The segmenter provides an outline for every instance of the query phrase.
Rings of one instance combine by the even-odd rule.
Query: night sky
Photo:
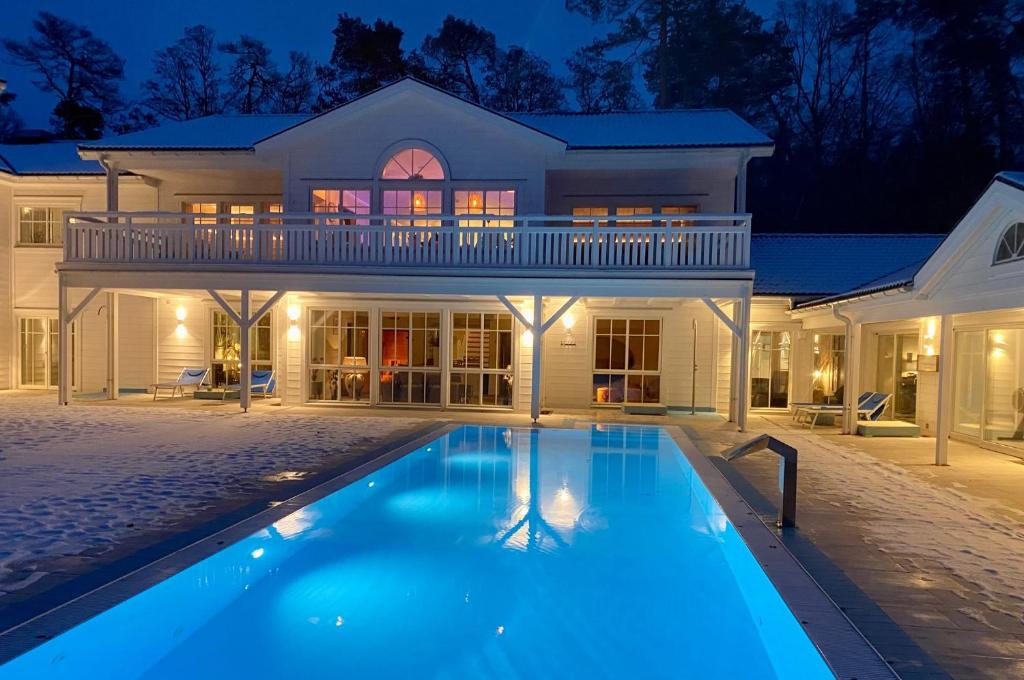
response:
[[[435,31],[448,13],[474,21],[494,32],[500,45],[519,44],[547,59],[558,74],[565,74],[564,60],[576,49],[604,31],[582,16],[565,11],[564,0],[516,0],[505,2],[486,0],[447,0],[438,3],[425,0],[191,0],[5,0],[0,35],[22,40],[32,31],[31,21],[42,9],[88,26],[95,34],[109,42],[126,61],[126,78],[121,87],[123,97],[130,100],[139,97],[139,84],[148,77],[153,52],[172,43],[188,25],[205,24],[215,29],[218,41],[231,40],[244,33],[264,40],[272,49],[279,64],[286,63],[288,49],[307,51],[316,61],[327,61],[333,42],[332,30],[338,13],[346,12],[370,22],[378,17],[393,21],[406,32],[403,45],[408,51],[418,46],[426,34]],[[15,108],[29,127],[48,127],[48,116],[56,101],[52,96],[41,93],[32,83],[32,73],[0,60],[0,79],[7,79],[9,90],[17,94]],[[749,6],[760,11],[769,12],[775,0],[748,0]]]

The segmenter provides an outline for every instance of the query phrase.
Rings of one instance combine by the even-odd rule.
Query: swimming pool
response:
[[[464,425],[350,485],[300,509],[0,667],[0,678],[244,677],[591,678],[658,677],[731,678],[830,678],[834,676],[717,502],[668,433],[656,427],[597,426],[574,430],[539,430]]]

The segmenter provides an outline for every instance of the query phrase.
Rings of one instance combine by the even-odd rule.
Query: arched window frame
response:
[[[999,238],[993,256],[993,265],[1002,264],[1024,260],[1024,221],[1017,221],[1012,223],[1004,229]]]
[[[373,200],[375,205],[374,214],[383,214],[384,210],[383,194],[384,190],[434,190],[441,191],[441,213],[450,214],[453,210],[451,173],[449,164],[439,149],[425,140],[409,138],[401,140],[389,146],[380,156],[375,167]],[[384,166],[399,152],[414,148],[429,152],[439,162],[444,176],[442,180],[383,179]]]

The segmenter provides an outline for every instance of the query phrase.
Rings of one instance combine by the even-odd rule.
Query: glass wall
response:
[[[787,331],[754,330],[751,345],[751,408],[788,408],[788,394],[791,352],[791,333]]]
[[[222,387],[229,384],[240,384],[241,372],[241,361],[240,328],[223,310],[213,310],[212,325],[213,349],[211,366],[212,370],[212,380],[214,387]],[[250,330],[250,359],[253,370],[273,368],[271,343],[272,339],[271,312],[267,312]]]
[[[813,403],[836,404],[842,404],[845,384],[845,334],[828,334],[822,333],[813,335],[813,347],[814,367],[812,375],[812,399]]]
[[[599,318],[594,320],[594,372],[592,378],[592,401],[597,404],[630,403],[660,403],[660,338],[661,324],[659,319],[617,319]]]
[[[1024,448],[1024,329],[988,329],[956,331],[954,357],[955,369],[954,432],[1006,446]]]
[[[454,405],[472,405],[510,407],[512,403],[513,362],[513,319],[510,313],[454,313],[452,317],[450,403]]]
[[[420,404],[441,405],[441,363],[440,340],[441,316],[440,312],[382,312],[381,317],[380,369],[378,373],[380,403],[399,404]]]
[[[915,332],[902,334],[879,334],[878,339],[876,367],[875,391],[889,393],[894,397],[886,408],[886,415],[903,421],[914,422],[916,418],[918,336]]]
[[[309,318],[309,357],[310,369],[309,400],[316,401],[368,402],[370,397],[369,346],[369,313],[365,311],[312,309]]]

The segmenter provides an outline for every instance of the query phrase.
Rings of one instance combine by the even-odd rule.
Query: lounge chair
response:
[[[857,410],[857,420],[878,420],[884,412],[893,395],[888,393],[872,393],[870,397],[859,404]],[[833,415],[841,415],[843,411],[843,406],[807,408],[803,410],[812,431],[819,417],[824,414]]]
[[[171,382],[158,383],[152,384],[154,401],[157,400],[158,394],[160,390],[171,390],[171,394],[169,398],[173,398],[178,392],[182,397],[186,396],[184,391],[186,387],[191,387],[193,392],[205,383],[210,372],[210,368],[183,368],[175,381]]]
[[[844,408],[842,404],[835,404],[816,402],[791,402],[790,407],[792,411],[793,420],[797,420],[804,410],[811,408],[819,407],[825,409],[833,408],[840,411]],[[861,394],[858,398],[858,406],[863,403],[875,393],[868,391]]]
[[[252,371],[251,376],[250,394],[261,394],[265,398],[272,396],[276,388],[275,371],[266,369],[257,369]],[[224,394],[226,395],[228,391],[237,390],[241,390],[241,384],[232,384],[226,386]]]

